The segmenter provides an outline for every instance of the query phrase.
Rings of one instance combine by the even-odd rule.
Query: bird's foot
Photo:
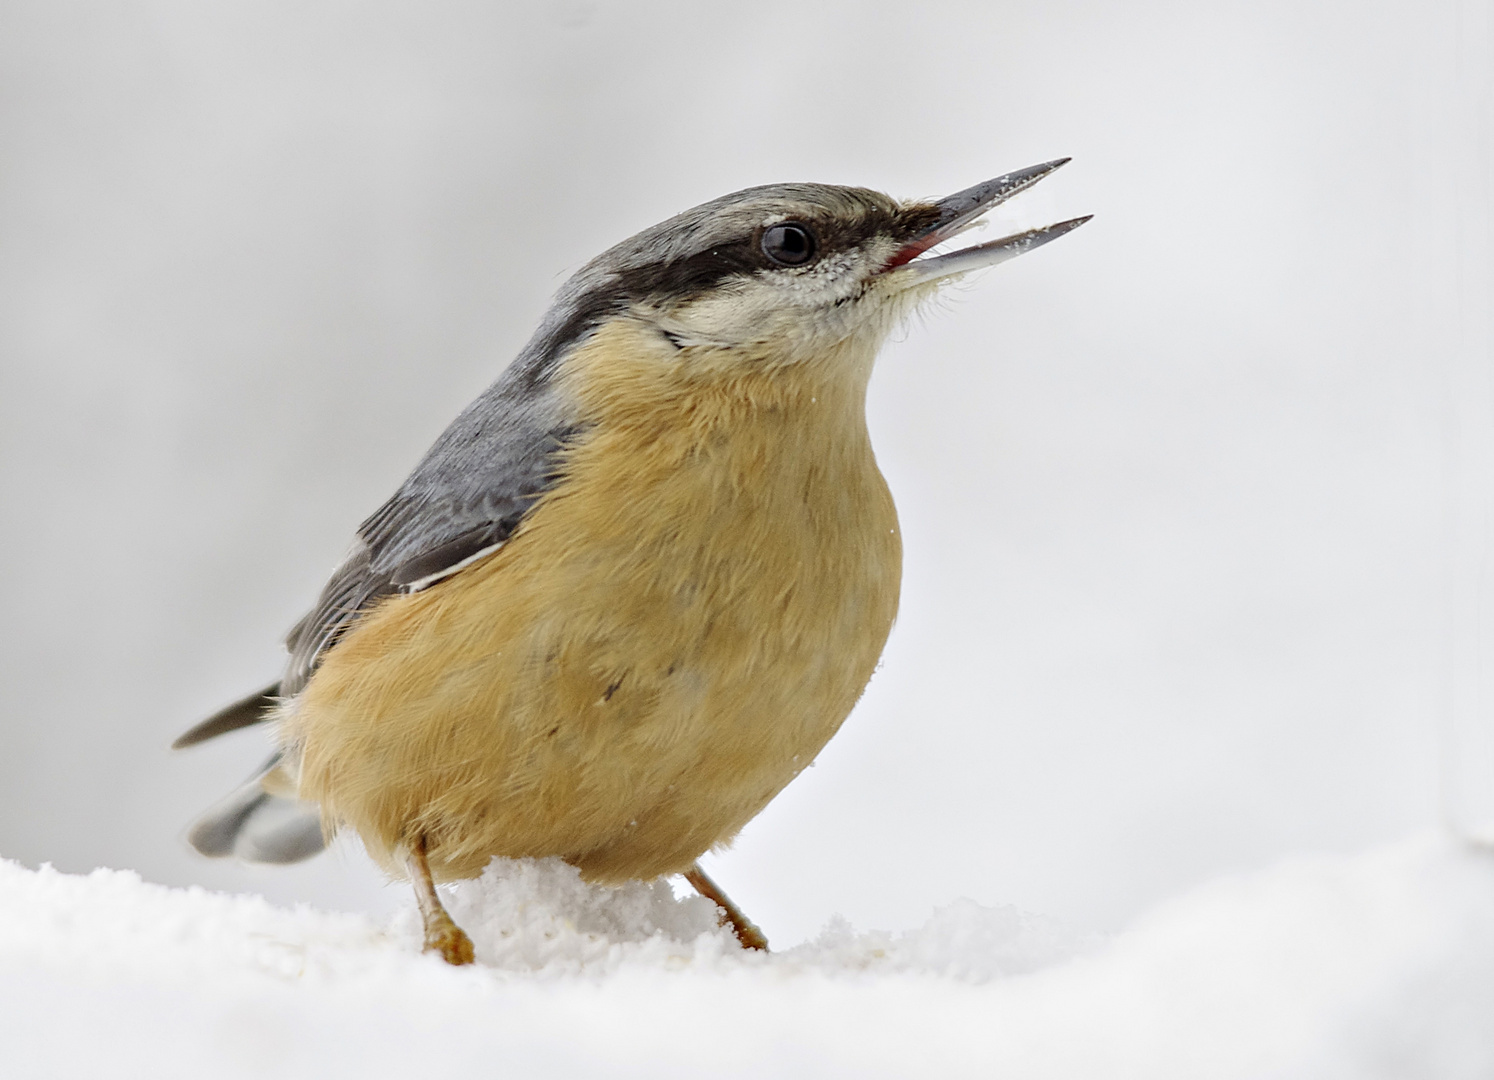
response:
[[[741,915],[739,911],[734,913],[723,909],[722,925],[728,926],[744,949],[769,952],[768,942],[764,933],[753,923]]]
[[[434,916],[425,920],[423,952],[436,953],[448,964],[459,966],[473,963],[475,958],[474,946],[470,938],[450,917],[443,909]]]
[[[423,952],[439,954],[448,964],[459,966],[473,963],[475,957],[473,943],[466,933],[454,922],[440,901],[429,866],[426,839],[419,835],[405,852],[406,867],[414,887],[424,930]]]

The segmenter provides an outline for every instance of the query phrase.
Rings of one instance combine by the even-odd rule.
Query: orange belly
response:
[[[443,878],[475,876],[493,856],[560,856],[600,881],[648,878],[685,869],[704,851],[728,840],[811,761],[844,720],[873,672],[896,612],[901,554],[893,504],[870,452],[857,387],[837,402],[835,386],[813,385],[797,396],[779,377],[756,399],[738,382],[700,387],[694,399],[632,410],[626,397],[592,403],[590,434],[567,455],[565,481],[540,500],[506,547],[420,594],[387,598],[353,625],[286,711],[281,736],[300,756],[300,795],[321,803],[330,824],[354,827],[374,855],[392,867],[399,846],[423,834],[433,869]],[[602,342],[606,364],[627,363],[626,342]],[[593,367],[589,385],[606,387]]]

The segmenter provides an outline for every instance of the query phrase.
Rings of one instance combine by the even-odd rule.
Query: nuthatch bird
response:
[[[354,548],[286,642],[291,656],[282,680],[217,713],[175,741],[179,748],[259,721],[274,721],[279,749],[260,772],[194,824],[188,839],[202,854],[287,863],[314,855],[337,828],[351,827],[383,867],[414,882],[428,948],[454,964],[472,961],[472,943],[442,908],[433,882],[477,876],[493,857],[559,857],[604,884],[680,873],[716,903],[745,946],[767,947],[760,933],[700,869],[697,858],[732,839],[828,742],[865,689],[898,610],[902,550],[893,502],[870,447],[863,404],[874,359],[889,331],[945,281],[1029,251],[1083,224],[1083,217],[936,256],[928,252],[1063,164],[1064,158],[999,177],[936,202],[900,202],[872,190],[814,184],[767,185],[720,197],[646,230],[597,257],[567,282],[519,357],[442,435],[394,496],[360,526]]]

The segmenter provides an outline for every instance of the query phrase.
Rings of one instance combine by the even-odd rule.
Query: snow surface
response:
[[[371,1077],[446,1074],[520,1077],[913,1076],[1127,1077],[1486,1078],[1494,1075],[1494,859],[1438,838],[1420,838],[1360,856],[1294,860],[1253,875],[1215,881],[1164,904],[1110,941],[1077,939],[1041,918],[963,900],[936,911],[923,927],[899,934],[859,932],[836,920],[815,941],[766,956],[742,953],[716,926],[713,907],[694,895],[676,898],[667,883],[596,889],[560,862],[495,862],[481,880],[456,887],[450,907],[476,941],[478,965],[456,970],[422,954],[412,907],[382,925],[362,915],[276,907],[257,897],[150,885],[130,871],[99,870],[82,877],[0,861],[0,1073],[7,1077]]]

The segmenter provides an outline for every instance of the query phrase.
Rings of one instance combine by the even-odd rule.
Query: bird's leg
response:
[[[697,862],[684,875],[685,879],[699,894],[715,903],[720,911],[720,924],[731,928],[735,936],[744,948],[768,952],[768,942],[761,930],[748,919],[745,915],[703,870]]]
[[[474,949],[472,941],[461,928],[457,926],[441,903],[430,870],[426,852],[426,841],[422,834],[407,850],[405,864],[415,891],[424,931],[424,952],[436,952],[448,963],[454,965],[471,964],[474,960]]]

